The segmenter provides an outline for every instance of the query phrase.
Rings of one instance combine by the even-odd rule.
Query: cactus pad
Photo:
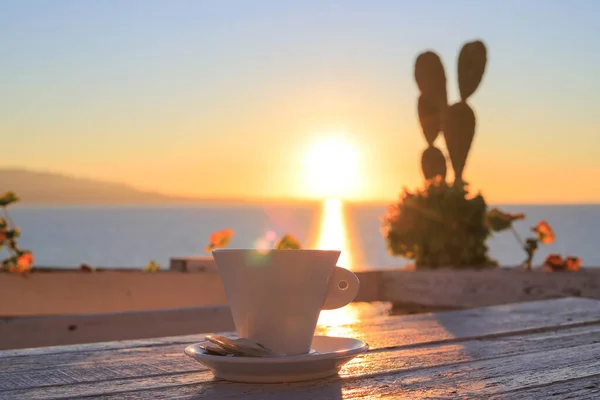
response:
[[[445,156],[437,147],[430,146],[422,152],[421,163],[422,169],[425,179],[428,180],[432,179],[437,176],[441,176],[443,180],[445,180],[447,171],[446,160]]]
[[[428,144],[428,145],[432,146],[441,129],[442,114],[447,106],[445,102],[436,101],[435,97],[427,94],[423,94],[419,97],[418,104],[418,114],[423,133]]]
[[[434,96],[437,101],[447,102],[446,78],[443,65],[438,55],[432,52],[424,52],[419,55],[415,62],[415,79],[421,93]]]
[[[468,97],[472,95],[479,85],[484,74],[487,61],[487,51],[485,45],[480,41],[474,41],[465,44],[462,48],[458,60],[458,77],[459,89],[462,100],[466,101]]]
[[[474,113],[467,103],[460,102],[453,105],[447,110],[444,133],[446,143],[450,158],[455,174],[455,181],[461,181],[464,168],[474,135],[476,122]]]

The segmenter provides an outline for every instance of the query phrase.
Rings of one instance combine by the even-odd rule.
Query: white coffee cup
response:
[[[336,266],[341,251],[331,250],[282,250],[218,249],[212,252],[224,287],[238,336],[253,340],[271,349],[287,355],[305,354],[309,352],[319,316],[321,310],[340,308],[354,300],[359,290],[359,280],[351,271]]]

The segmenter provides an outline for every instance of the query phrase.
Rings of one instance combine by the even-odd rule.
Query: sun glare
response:
[[[344,135],[336,135],[332,134],[323,136],[306,154],[304,161],[305,187],[311,197],[325,198],[332,197],[342,198],[355,197],[359,194],[362,177],[360,166],[359,151]]]
[[[349,250],[349,242],[347,232],[342,201],[337,198],[328,198],[323,202],[320,228],[316,248],[328,250],[339,250],[342,252],[338,261],[337,265],[348,269],[352,269],[352,262]]]

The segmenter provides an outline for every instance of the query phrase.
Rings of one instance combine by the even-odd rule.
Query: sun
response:
[[[363,179],[360,166],[360,154],[356,146],[343,134],[324,134],[318,136],[318,140],[306,153],[304,159],[304,188],[308,191],[307,196],[319,198],[354,198],[358,196]]]

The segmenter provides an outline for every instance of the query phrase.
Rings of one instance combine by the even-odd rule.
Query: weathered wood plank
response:
[[[600,302],[580,299],[564,299],[551,301],[501,306],[475,310],[406,317],[376,318],[362,326],[358,323],[342,328],[378,343],[370,353],[349,363],[342,372],[343,379],[387,380],[386,376],[429,368],[439,368],[440,364],[455,365],[496,359],[509,360],[529,354],[544,354],[568,348],[585,349],[585,356],[600,349],[598,327]],[[182,345],[200,337],[194,336],[145,341],[123,342],[93,346],[67,346],[63,348],[0,352],[0,384],[0,398],[45,398],[42,396],[81,396],[118,391],[127,391],[175,386],[194,386],[203,379],[209,384],[229,384],[213,382],[210,373],[181,354]],[[35,385],[58,385],[28,389]],[[110,356],[102,349],[113,348]],[[39,367],[32,365],[41,360]],[[482,337],[486,340],[471,340]],[[40,368],[53,371],[48,373]]]
[[[44,393],[51,393],[52,396],[85,395],[175,385],[183,385],[203,381],[212,382],[212,374],[197,363],[186,358],[182,359],[181,348],[168,349],[161,348],[153,354],[137,355],[132,357],[105,359],[92,362],[80,362],[65,366],[58,365],[54,366],[51,373],[41,370],[17,371],[0,375],[0,399],[2,394],[10,394],[17,399],[22,394],[26,397],[44,398]],[[488,340],[475,340],[459,343],[402,349],[372,351],[346,365],[340,374],[342,378],[373,377],[379,374],[386,375],[393,371],[408,371],[469,363],[476,360],[489,360],[534,353],[571,349],[576,352],[578,348],[600,344],[600,323],[594,326],[561,330],[530,335]],[[37,386],[34,390],[22,390],[33,386]]]
[[[553,383],[536,387],[507,392],[491,395],[479,396],[473,395],[471,398],[490,400],[521,400],[544,399],[550,398],[564,400],[595,400],[600,398],[600,390],[598,382],[600,379],[600,375],[596,375],[574,380]],[[409,398],[402,394],[394,394],[390,395],[377,396],[377,399],[384,400],[413,399],[417,399],[421,398],[430,399],[431,397],[425,394],[418,396],[411,394]],[[436,397],[442,399],[456,399],[459,393],[450,391],[449,395]]]
[[[460,341],[475,335],[479,337],[504,332],[520,332],[532,330],[550,329],[566,319],[568,324],[574,326],[599,319],[597,302],[579,299],[550,300],[546,308],[539,302],[509,306],[490,307],[486,309],[413,316],[376,318],[346,326],[331,328],[319,328],[317,333],[357,337],[368,342],[373,349],[395,346],[399,347],[425,343],[438,343]],[[35,361],[42,366],[57,361],[56,354],[68,353],[61,359],[68,360],[69,352],[79,359],[93,359],[89,352],[101,353],[113,349],[125,349],[129,352],[136,348],[146,348],[154,346],[166,346],[172,344],[183,345],[203,340],[203,335],[189,335],[189,336],[144,340],[102,343],[83,345],[18,350],[0,351],[0,372],[7,365],[19,365],[18,358],[36,355]],[[516,318],[513,314],[518,314],[518,322],[514,322]]]
[[[501,393],[492,395],[478,396],[472,396],[471,398],[490,400],[521,400],[544,399],[550,398],[564,400],[595,400],[600,398],[600,375],[595,375],[573,380],[557,382],[545,385]],[[432,398],[426,395],[418,396],[411,394],[409,398],[401,394],[386,395],[376,397],[381,400],[395,400],[408,398],[413,399],[424,398]],[[441,396],[436,398],[453,399],[458,397],[458,392],[450,392],[449,396]]]
[[[566,381],[553,383],[546,385],[541,385],[498,394],[490,397],[490,400],[510,399],[513,400],[525,400],[545,398],[549,398],[565,400],[571,399],[582,400],[590,400],[600,398],[600,374]]]
[[[322,326],[317,328],[317,334],[344,336],[348,335],[362,339],[369,331],[388,332],[387,338],[399,345],[454,340],[466,337],[508,333],[518,331],[544,329],[550,329],[555,326],[584,324],[600,319],[600,304],[597,300],[566,298],[561,299],[522,303],[432,314],[425,314],[406,316],[393,316],[377,317],[340,326]],[[189,343],[201,340],[201,335],[180,336],[143,340],[111,342],[83,345],[61,346],[43,348],[0,351],[0,360],[5,357],[50,354],[65,352],[100,351],[117,348],[140,347],[173,343]],[[370,344],[376,347],[386,345],[376,341]],[[417,329],[420,335],[414,334]]]
[[[212,306],[176,309],[85,315],[73,315],[42,317],[18,317],[0,318],[0,350],[102,342],[117,340],[127,340],[186,335],[198,333],[217,332],[235,329],[228,305]],[[389,305],[380,302],[368,303],[353,303],[347,307],[362,317],[380,316],[390,309]]]
[[[561,299],[512,304],[474,309],[398,317],[375,318],[363,329],[360,323],[349,326],[319,328],[317,333],[338,336],[352,336],[364,340],[366,333],[372,331],[386,332],[385,341],[398,343],[399,347],[412,344],[453,342],[465,337],[472,338],[484,337],[492,335],[499,336],[520,332],[550,330],[560,326],[577,325],[600,321],[600,300],[566,298]],[[387,347],[387,344],[374,341],[372,345],[376,347]]]
[[[372,318],[347,325],[335,327],[318,327],[317,334],[357,337],[368,342],[372,349],[385,348],[392,346],[400,347],[426,343],[437,343],[457,341],[476,336],[499,335],[532,330],[551,329],[565,321],[564,325],[576,326],[600,320],[600,304],[593,300],[575,299],[561,299],[544,302],[525,303],[446,313]],[[0,372],[7,365],[19,364],[18,357],[36,356],[36,361],[45,366],[45,359],[54,360],[55,354],[66,353],[75,353],[74,357],[89,358],[86,352],[101,352],[117,349],[127,349],[128,352],[135,348],[144,348],[154,346],[166,346],[172,344],[184,345],[202,340],[203,335],[178,336],[144,340],[112,342],[81,345],[16,350],[0,351]],[[68,359],[69,355],[63,358]]]
[[[84,398],[91,396],[101,396],[107,399],[139,399],[143,398],[164,399],[186,398],[237,399],[350,399],[399,396],[414,398],[481,397],[578,379],[593,379],[600,367],[600,346],[593,344],[572,348],[522,354],[514,356],[462,362],[448,365],[410,368],[401,370],[387,368],[381,371],[293,384],[253,385],[211,380],[207,372],[162,376],[132,380],[105,381],[90,385],[61,386],[2,392],[0,395],[10,394],[10,399],[35,398],[39,399],[56,398]]]
[[[87,351],[40,355],[35,357],[8,357],[0,362],[0,380],[4,379],[5,373],[27,374],[31,376],[32,371],[62,368],[74,368],[80,370],[92,367],[101,369],[105,367],[109,368],[116,363],[120,365],[132,365],[132,369],[138,363],[153,363],[156,358],[158,364],[164,362],[163,368],[168,364],[172,358],[180,360],[182,368],[181,372],[205,369],[200,365],[190,360],[181,361],[181,355],[183,347],[189,342],[175,344],[114,349],[103,351]],[[517,352],[528,351],[529,341],[543,341],[543,344],[535,344],[541,348],[552,348],[559,345],[568,346],[583,344],[588,339],[592,340],[600,336],[600,325],[596,325],[545,332],[520,337],[515,342],[510,335],[495,342],[499,345],[507,345],[510,349],[506,354],[513,350]],[[387,333],[374,331],[365,335],[365,339],[369,343],[387,344],[387,346],[371,346],[371,353],[390,348],[402,349],[407,347],[414,348],[416,345],[399,346],[394,342],[389,342]],[[29,379],[29,385],[35,386],[35,379]],[[579,338],[582,334],[588,338]],[[194,339],[202,339],[195,335]],[[455,342],[460,344],[460,339]],[[186,367],[188,361],[190,365]],[[7,375],[6,380],[10,379]],[[480,343],[488,343],[484,341]]]
[[[43,317],[10,318],[0,319],[0,350],[45,346],[50,346],[119,340],[143,339],[148,338],[232,330],[235,329],[230,311],[227,306],[208,306],[186,309],[160,310],[102,314]]]
[[[123,368],[133,371],[139,366],[138,375],[127,374],[120,377],[130,377],[171,372],[187,372],[205,370],[201,365],[190,360],[181,358],[183,343],[161,347],[149,347],[89,352],[64,353],[34,357],[18,357],[6,360],[0,366],[0,381],[13,382],[11,387],[6,385],[5,389],[21,387],[12,380],[16,376],[27,376],[26,387],[49,384],[43,373],[49,368],[62,371],[75,370],[88,376],[97,378],[102,371],[106,371],[106,377],[118,378],[112,373]],[[521,335],[516,341],[509,337],[489,343],[485,341],[480,342],[484,349],[477,350],[480,358],[491,357],[504,351],[506,355],[531,351],[530,341],[542,342],[535,345],[538,350],[550,349],[560,346],[566,347],[589,343],[600,340],[600,324],[588,327],[574,328],[525,336],[525,340]],[[382,353],[382,357],[376,356],[365,360],[360,365],[361,369],[376,367],[375,363],[395,357],[395,353]],[[440,364],[452,361],[454,348],[449,345],[438,349],[437,359]],[[418,351],[410,357],[413,361],[418,359]],[[380,349],[372,348],[372,354],[378,353]],[[495,348],[494,346],[506,346],[505,350]],[[406,362],[406,357],[401,357],[402,362]],[[36,372],[42,369],[41,376]],[[372,332],[374,338],[379,334]]]
[[[0,365],[4,364],[6,358],[26,358],[34,356],[38,357],[44,355],[50,356],[60,354],[95,352],[100,352],[117,349],[130,349],[155,346],[164,346],[177,343],[184,344],[198,341],[197,339],[204,337],[204,335],[187,335],[183,336],[178,336],[147,339],[121,341],[101,342],[96,343],[58,346],[41,347],[21,349],[5,350],[0,351]]]

